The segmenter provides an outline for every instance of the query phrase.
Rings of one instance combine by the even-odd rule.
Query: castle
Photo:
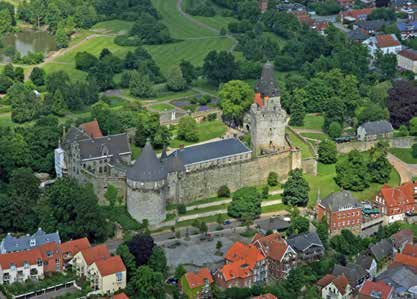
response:
[[[127,134],[103,136],[96,121],[83,125],[79,128],[72,127],[65,135],[62,144],[55,152],[56,175],[69,175],[76,178],[82,183],[92,183],[100,201],[104,202],[104,194],[110,184],[116,187],[125,198],[128,211],[132,217],[141,222],[146,219],[152,224],[159,224],[166,219],[166,204],[171,203],[183,203],[215,195],[221,185],[226,185],[233,191],[244,186],[265,184],[269,173],[273,171],[277,173],[280,180],[286,179],[289,171],[296,168],[301,168],[301,153],[299,149],[292,147],[286,138],[285,131],[288,116],[281,106],[279,90],[275,81],[273,65],[268,63],[264,65],[261,78],[257,84],[255,100],[245,118],[244,127],[250,132],[252,148],[249,148],[237,138],[231,138],[180,148],[169,154],[164,150],[159,159],[148,141],[140,154],[132,166],[130,148]]]

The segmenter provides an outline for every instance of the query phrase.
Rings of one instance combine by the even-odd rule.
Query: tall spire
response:
[[[277,83],[275,77],[274,67],[272,63],[268,62],[264,64],[261,77],[256,86],[256,91],[261,94],[262,97],[275,97],[280,95],[280,94]]]

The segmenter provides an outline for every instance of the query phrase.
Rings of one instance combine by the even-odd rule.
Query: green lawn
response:
[[[0,116],[0,127],[13,126],[16,124],[11,120],[11,113],[9,112],[5,112],[7,113],[1,113]]]
[[[401,148],[390,148],[389,151],[391,153],[396,156],[396,157],[409,164],[417,164],[417,158],[414,158],[412,155],[412,150],[411,148],[407,149]]]
[[[199,209],[194,209],[186,212],[186,214],[180,216],[191,215],[203,213],[215,211],[220,210],[227,209],[228,205],[229,204],[223,204],[221,205],[212,206],[208,207]]]
[[[330,138],[327,134],[323,133],[300,133],[300,135],[307,138],[314,139],[321,141],[328,139],[330,139]]]
[[[120,20],[112,20],[110,21],[106,21],[95,24],[91,29],[92,30],[97,31],[101,33],[125,34],[127,34],[130,30],[133,25],[133,22]]]
[[[296,127],[299,128],[316,130],[322,130],[322,127],[324,123],[324,117],[321,115],[307,114],[304,119],[304,125],[300,127]]]
[[[226,126],[222,121],[218,120],[214,121],[205,121],[197,125],[198,127],[199,141],[197,142],[201,142],[209,140],[214,138],[219,137],[224,135],[226,131]],[[170,143],[170,147],[174,148],[178,148],[181,144],[188,145],[193,144],[191,143],[176,139],[172,139]]]
[[[159,111],[171,110],[175,108],[174,106],[166,103],[158,103],[160,104],[155,104],[148,107],[151,109],[153,109]]]
[[[164,101],[168,100],[179,99],[187,97],[194,96],[198,94],[199,93],[195,91],[190,89],[188,90],[177,92],[167,91],[159,92],[156,97],[150,98],[137,98],[131,95],[130,96],[129,90],[125,89],[126,90],[122,90],[122,95],[132,100],[143,100],[150,101],[148,100],[157,101]]]
[[[313,157],[313,153],[311,152],[310,148],[305,141],[300,138],[290,130],[287,130],[286,133],[288,134],[289,138],[293,145],[294,146],[300,148],[302,152],[302,157],[303,159],[307,158],[311,158]]]
[[[273,205],[262,207],[261,210],[262,213],[268,213],[280,211],[285,210],[288,206],[284,204],[275,204],[277,205]]]

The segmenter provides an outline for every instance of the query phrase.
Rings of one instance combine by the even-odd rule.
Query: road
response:
[[[388,153],[387,157],[389,161],[399,174],[401,178],[401,183],[409,182],[411,181],[413,177],[417,176],[417,165],[414,165],[408,164],[396,157],[390,153]]]

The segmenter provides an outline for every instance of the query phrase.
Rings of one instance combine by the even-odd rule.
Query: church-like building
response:
[[[65,134],[62,145],[55,151],[56,171],[58,175],[70,175],[85,183],[92,183],[99,198],[104,204],[104,194],[109,184],[116,187],[125,198],[128,211],[137,221],[148,220],[150,224],[159,224],[166,219],[166,204],[171,203],[184,203],[215,195],[222,185],[226,185],[233,191],[244,186],[264,185],[270,172],[276,172],[281,180],[286,179],[289,171],[296,168],[301,168],[301,153],[299,149],[292,147],[286,137],[285,130],[288,117],[280,102],[280,93],[275,79],[273,65],[268,63],[264,66],[261,78],[256,87],[256,98],[245,118],[244,127],[251,133],[251,149],[237,138],[220,139],[216,141],[179,148],[168,154],[164,150],[159,158],[148,141],[136,160],[132,165],[130,148],[127,134],[103,136],[96,121],[77,128],[72,128]]]

